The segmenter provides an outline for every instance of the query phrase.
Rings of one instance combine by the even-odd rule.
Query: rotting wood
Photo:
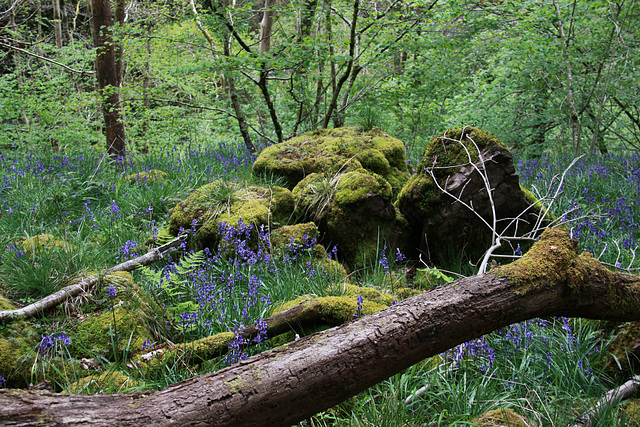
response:
[[[486,274],[461,279],[399,303],[385,310],[310,336],[252,357],[220,371],[186,380],[156,392],[131,393],[116,395],[64,395],[32,390],[0,390],[0,417],[6,425],[102,425],[116,426],[133,425],[289,426],[331,407],[430,356],[437,355],[460,344],[513,323],[536,317],[562,316],[621,321],[640,320],[640,277],[611,272],[586,253],[578,255],[566,230],[552,229],[546,231],[525,258],[516,262],[516,267],[495,269]],[[531,275],[536,266],[543,266],[539,274]]]
[[[10,310],[0,311],[0,324],[14,320],[19,319],[36,316],[46,310],[54,307],[71,297],[78,295],[88,289],[99,281],[100,277],[118,271],[132,271],[137,269],[154,263],[162,259],[168,254],[177,250],[182,243],[186,241],[186,235],[183,235],[163,245],[158,247],[139,257],[124,262],[106,270],[102,274],[86,277],[81,279],[77,282],[62,289],[44,298],[26,306],[15,310]]]

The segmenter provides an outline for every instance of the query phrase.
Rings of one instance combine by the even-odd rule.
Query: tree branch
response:
[[[0,42],[0,46],[6,47],[37,58],[44,61],[48,62],[61,67],[68,71],[82,75],[95,75],[95,71],[89,71],[77,70],[66,65],[51,59],[34,53],[18,47],[7,44],[3,42]]]
[[[292,425],[318,412],[331,407],[430,356],[437,355],[455,346],[513,323],[536,317],[565,316],[620,321],[640,321],[640,277],[610,272],[589,254],[576,254],[577,246],[565,229],[546,230],[541,238],[522,259],[484,275],[461,279],[347,324],[315,334],[255,356],[225,369],[177,383],[162,390],[114,395],[65,395],[33,390],[0,390],[0,419],[10,425],[30,425],[37,422],[43,425],[152,425],[157,426],[204,425],[221,426]]]
[[[78,282],[68,286],[46,297],[27,306],[14,310],[10,310],[0,311],[0,324],[6,322],[18,319],[35,316],[47,309],[54,307],[69,298],[77,295],[86,290],[99,281],[100,277],[118,271],[131,271],[153,263],[158,261],[168,254],[178,249],[181,243],[186,242],[186,234],[173,240],[166,244],[154,249],[146,254],[131,260],[126,261],[106,270],[101,274],[83,278]]]

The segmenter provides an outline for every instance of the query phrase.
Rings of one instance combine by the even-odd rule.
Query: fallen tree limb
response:
[[[83,278],[79,281],[27,306],[14,310],[10,310],[0,311],[0,324],[6,322],[18,319],[35,316],[45,310],[56,306],[69,298],[77,295],[85,291],[97,282],[103,276],[118,271],[132,271],[156,262],[164,258],[168,254],[176,250],[186,239],[186,235],[177,238],[165,244],[154,249],[147,253],[134,259],[126,261],[106,270],[101,274]]]
[[[618,387],[607,392],[604,397],[597,402],[591,409],[576,419],[576,424],[572,427],[593,427],[597,421],[594,421],[602,410],[608,406],[615,405],[622,400],[628,398],[637,393],[640,388],[640,375],[636,375],[619,387]]]
[[[521,260],[483,275],[461,279],[399,303],[383,311],[307,337],[250,358],[217,372],[193,378],[167,387],[161,391],[110,395],[64,395],[32,390],[0,390],[0,417],[6,425],[104,425],[115,426],[136,425],[289,426],[318,412],[329,408],[428,357],[439,354],[462,343],[513,323],[536,317],[561,316],[590,318],[617,321],[640,320],[640,277],[610,272],[589,254],[577,255],[575,242],[570,240],[566,230],[554,229],[545,231],[541,238]]]

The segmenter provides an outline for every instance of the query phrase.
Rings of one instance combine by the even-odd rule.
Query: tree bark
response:
[[[513,323],[536,317],[559,316],[581,317],[617,321],[640,320],[640,277],[610,272],[589,254],[576,254],[576,241],[570,240],[567,230],[553,229],[545,232],[541,238],[521,260],[479,276],[461,279],[416,297],[405,300],[381,312],[361,318],[354,322],[318,333],[258,355],[217,372],[190,379],[170,386],[161,391],[110,395],[62,395],[32,390],[0,390],[0,418],[8,425],[26,425],[37,422],[43,425],[138,425],[289,426],[348,398],[430,356],[439,354],[457,345]]]
[[[116,159],[125,156],[125,131],[120,112],[120,99],[118,89],[118,78],[116,67],[115,52],[112,31],[111,9],[109,0],[93,0],[92,11],[94,45],[97,49],[96,68],[99,92],[101,96],[107,143],[107,151],[112,158]]]

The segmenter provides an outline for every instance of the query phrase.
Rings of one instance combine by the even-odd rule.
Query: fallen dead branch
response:
[[[149,252],[134,259],[126,261],[104,271],[100,274],[87,277],[52,294],[27,306],[14,310],[10,310],[0,311],[0,323],[8,322],[16,319],[20,319],[35,316],[39,313],[56,306],[64,301],[85,291],[99,281],[100,277],[118,271],[132,271],[137,269],[154,263],[162,259],[168,254],[174,251],[178,250],[179,246],[186,240],[186,234],[154,249]]]

